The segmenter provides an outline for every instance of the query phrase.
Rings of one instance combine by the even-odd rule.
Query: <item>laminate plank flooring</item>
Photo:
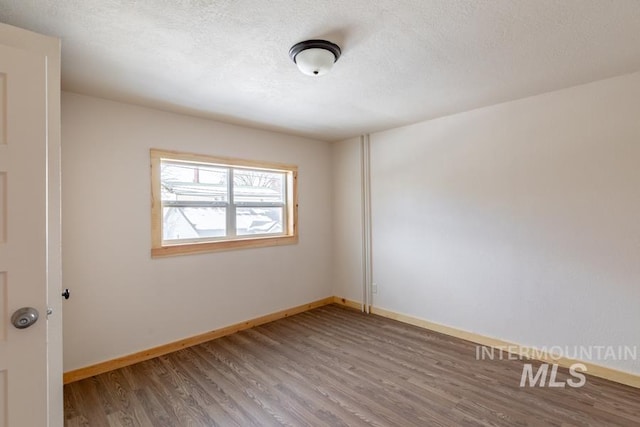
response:
[[[101,427],[134,426],[515,426],[640,426],[640,390],[590,376],[582,388],[519,387],[523,362],[515,360],[476,360],[476,344],[373,315],[368,315],[336,305],[329,305],[147,361],[70,384],[65,386],[65,425]],[[558,381],[570,379],[568,371],[560,369]]]

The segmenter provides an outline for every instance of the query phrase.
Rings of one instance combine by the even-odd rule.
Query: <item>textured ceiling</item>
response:
[[[0,0],[0,21],[62,38],[63,45],[62,88],[66,90],[322,139],[335,140],[640,70],[640,0],[313,0],[199,0]],[[287,56],[291,45],[308,38],[325,38],[341,45],[343,54],[331,73],[315,79],[301,74]]]

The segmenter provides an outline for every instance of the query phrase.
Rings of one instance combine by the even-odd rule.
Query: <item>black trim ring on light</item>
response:
[[[292,46],[289,52],[289,55],[292,61],[297,64],[296,59],[297,54],[303,51],[308,49],[317,48],[324,49],[329,51],[333,54],[335,58],[334,63],[338,60],[341,54],[341,50],[339,46],[329,41],[323,40],[313,39],[315,40],[308,40],[300,42]]]

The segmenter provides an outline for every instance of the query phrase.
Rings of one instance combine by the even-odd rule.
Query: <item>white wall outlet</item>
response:
[[[378,286],[377,283],[372,283],[372,292],[373,294],[377,294],[378,290]]]

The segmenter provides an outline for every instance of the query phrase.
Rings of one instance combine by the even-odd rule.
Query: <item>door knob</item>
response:
[[[38,319],[39,315],[38,311],[34,308],[30,307],[23,307],[14,312],[11,318],[11,322],[13,326],[19,329],[24,329],[29,327],[36,323]]]
[[[63,293],[62,294],[62,295],[66,301],[67,300],[70,298],[70,294],[69,289],[65,289]]]

